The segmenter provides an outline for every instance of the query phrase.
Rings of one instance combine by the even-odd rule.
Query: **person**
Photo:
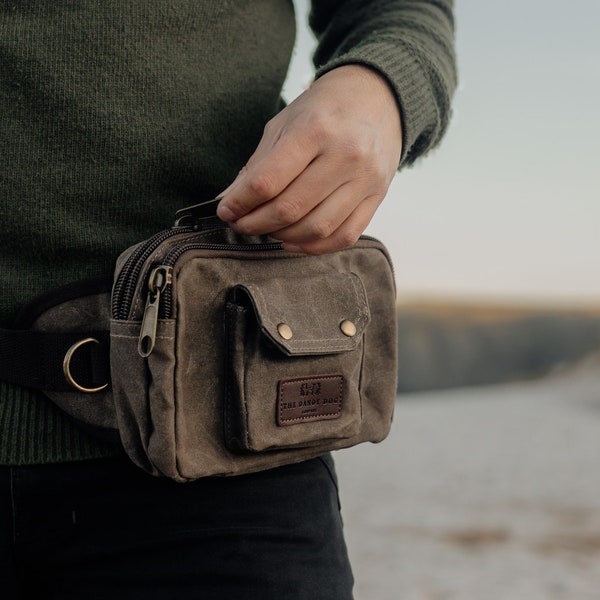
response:
[[[110,276],[119,252],[170,224],[176,209],[220,194],[218,216],[242,234],[271,234],[291,250],[317,255],[353,244],[377,210],[397,169],[409,165],[437,144],[447,127],[455,79],[452,0],[313,0],[309,22],[318,39],[315,81],[286,108],[279,98],[294,44],[295,18],[292,1],[216,2],[189,0],[26,1],[0,5],[0,195],[3,215],[0,225],[0,326],[9,328],[21,306],[52,287],[94,276]],[[334,467],[330,456],[260,473],[230,478],[207,478],[183,485],[146,475],[128,462],[121,450],[91,436],[64,415],[37,390],[1,382],[0,391],[0,571],[3,598],[88,598],[351,599],[352,577],[343,538]]]

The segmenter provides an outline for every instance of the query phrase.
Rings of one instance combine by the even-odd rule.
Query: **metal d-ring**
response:
[[[89,388],[84,387],[75,381],[71,373],[70,368],[72,358],[76,351],[83,346],[89,343],[100,343],[98,340],[92,337],[88,337],[73,344],[66,352],[63,362],[63,373],[68,383],[77,390],[84,393],[96,393],[108,387],[108,383],[105,384],[99,387]]]

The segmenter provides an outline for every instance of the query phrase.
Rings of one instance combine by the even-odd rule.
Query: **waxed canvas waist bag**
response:
[[[287,252],[273,239],[237,236],[228,226],[179,224],[125,251],[118,261],[111,293],[91,286],[86,294],[63,294],[59,302],[45,302],[28,329],[62,339],[52,360],[66,382],[38,384],[55,403],[82,423],[107,434],[118,432],[120,442],[132,461],[148,472],[183,482],[210,475],[233,475],[262,470],[315,457],[325,452],[385,438],[390,428],[396,389],[396,327],[394,279],[389,257],[382,243],[364,236],[354,247],[317,257]]]

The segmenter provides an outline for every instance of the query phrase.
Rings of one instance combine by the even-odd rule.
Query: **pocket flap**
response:
[[[365,288],[359,276],[353,273],[333,273],[308,277],[288,277],[236,285],[233,290],[234,302],[242,302],[244,296],[250,302],[262,331],[271,341],[287,355],[327,354],[355,350],[370,319],[370,315]]]

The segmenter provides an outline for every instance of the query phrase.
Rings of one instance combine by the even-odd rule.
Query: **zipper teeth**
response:
[[[190,242],[176,246],[168,252],[161,264],[167,266],[173,266],[183,253],[192,250],[203,250],[226,251],[230,250],[247,252],[249,251],[282,250],[282,243],[278,243],[238,244],[224,244],[201,242]]]
[[[159,245],[176,234],[198,232],[193,226],[184,226],[160,232],[151,238],[128,258],[116,281],[113,294],[112,307],[113,318],[124,321],[128,318],[137,284],[137,280],[146,261]],[[282,250],[282,242],[250,244],[233,244],[202,242],[181,243],[172,248],[160,262],[161,265],[173,267],[183,253],[191,250],[236,251],[246,252],[272,250]],[[160,318],[171,318],[172,312],[172,286],[168,284],[162,295],[160,305]],[[378,239],[367,235],[361,235],[362,240],[380,243]]]
[[[194,241],[174,248],[167,254],[161,264],[172,267],[184,252],[195,250],[203,250],[226,251],[230,250],[246,252],[272,250],[282,250],[282,243],[269,243],[240,245],[232,244],[194,243]],[[168,285],[165,289],[161,298],[160,313],[160,318],[170,319],[172,315],[172,286]]]
[[[129,307],[132,301],[135,290],[138,277],[145,262],[156,248],[172,236],[183,233],[190,233],[194,231],[193,227],[180,227],[174,229],[164,230],[156,234],[134,252],[127,260],[120,272],[114,287],[111,310],[114,318],[121,319],[126,319],[128,315]]]

